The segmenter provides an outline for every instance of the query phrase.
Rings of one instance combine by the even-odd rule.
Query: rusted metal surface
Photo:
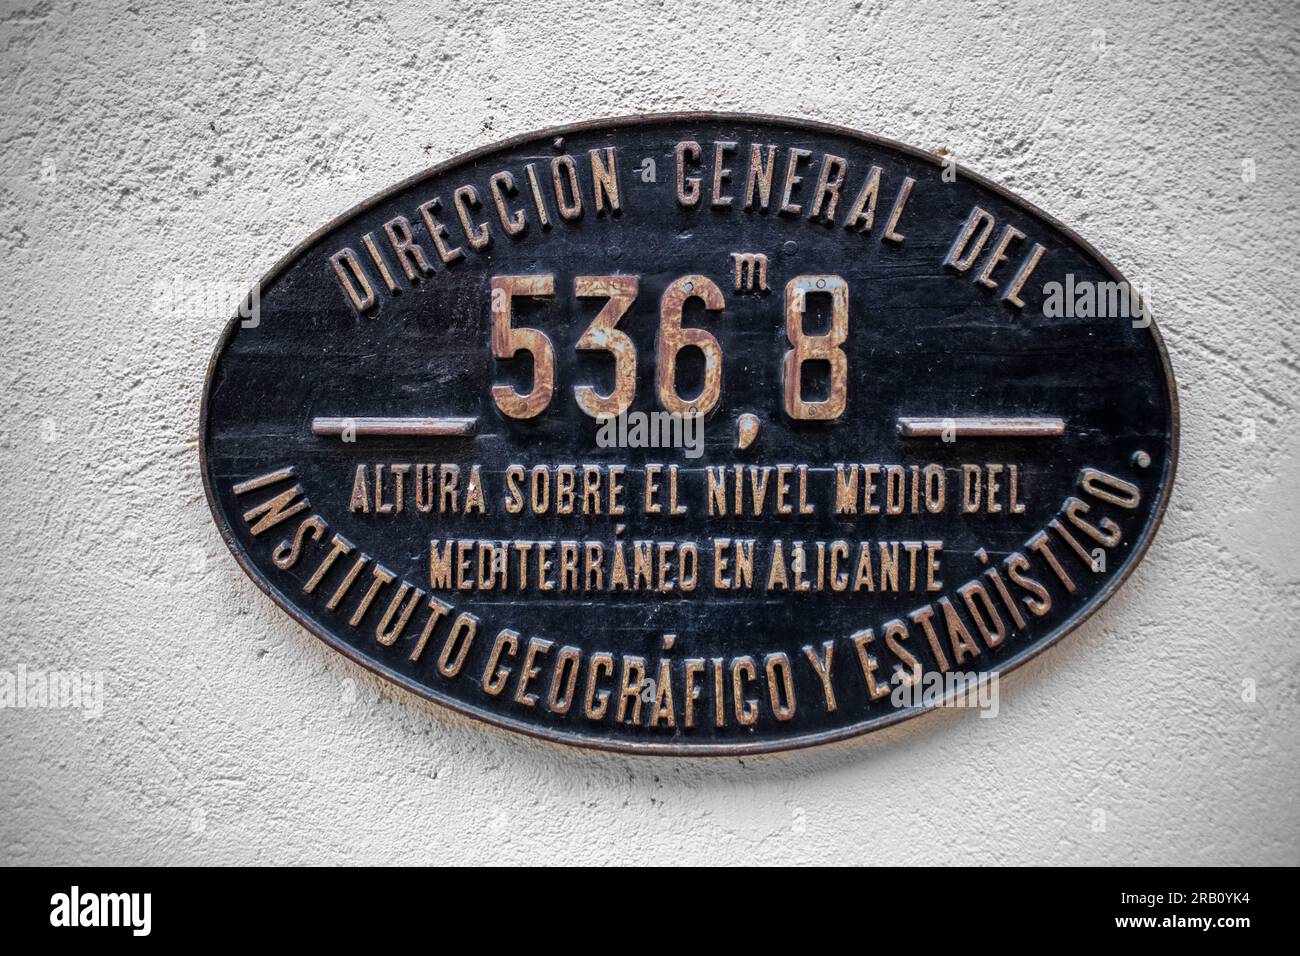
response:
[[[686,114],[609,120],[548,130],[470,153],[395,186],[320,230],[280,262],[257,288],[257,321],[236,316],[221,337],[203,394],[201,460],[211,511],[241,566],[281,607],[330,646],[407,689],[501,726],[570,743],[639,752],[729,755],[804,746],[861,734],[953,699],[956,675],[994,676],[1020,664],[1077,626],[1125,580],[1152,540],[1167,501],[1177,459],[1177,394],[1158,330],[1113,267],[1067,228],[996,186],[914,149],[837,127],[757,116]],[[1091,289],[1093,307],[1058,292]]]

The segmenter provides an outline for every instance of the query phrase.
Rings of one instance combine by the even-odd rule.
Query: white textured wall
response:
[[[71,710],[0,709],[0,862],[686,861],[1300,863],[1300,758],[1297,753],[1300,662],[1300,442],[1297,426],[1297,11],[1287,4],[1127,4],[720,3],[571,0],[559,4],[4,2],[0,31],[0,282],[0,670],[58,668],[104,672],[104,714],[92,721]],[[848,744],[777,757],[722,760],[642,759],[566,750],[471,722],[384,684],[301,631],[237,569],[211,522],[197,472],[196,433],[203,372],[236,293],[215,308],[156,296],[160,279],[244,287],[317,226],[394,181],[472,147],[560,122],[640,111],[743,110],[833,121],[932,149],[943,147],[1072,226],[1134,279],[1150,283],[1182,394],[1182,462],[1172,506],[1150,554],[1121,593],[1074,635],[1003,681],[1001,717],[941,712]]]

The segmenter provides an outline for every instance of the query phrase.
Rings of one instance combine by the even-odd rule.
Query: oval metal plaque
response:
[[[316,233],[272,270],[224,332],[210,368],[202,407],[202,471],[213,514],[241,566],[280,606],[329,645],[411,691],[496,724],[570,743],[642,752],[745,753],[821,743],[878,728],[941,702],[988,703],[990,682],[1066,634],[1117,589],[1151,542],[1168,497],[1177,451],[1177,398],[1166,352],[1136,289],[1070,230],[1007,192],[932,155],[842,128],[772,118],[692,114],[610,120],[550,130],[464,155],[386,191]]]

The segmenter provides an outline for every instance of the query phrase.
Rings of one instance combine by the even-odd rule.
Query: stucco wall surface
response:
[[[84,671],[103,676],[102,713],[31,707],[0,709],[0,863],[486,862],[1299,863],[1300,560],[1296,240],[1300,40],[1291,3],[711,3],[574,0],[560,4],[100,2],[2,3],[0,165],[0,669]],[[1169,513],[1149,555],[1119,594],[1075,634],[1002,681],[999,717],[943,711],[847,744],[761,759],[650,759],[575,751],[480,725],[384,684],[300,629],[241,573],[219,538],[201,491],[196,448],[199,397],[210,352],[239,292],[316,227],[395,181],[470,148],[561,122],[629,113],[697,109],[773,113],[843,124],[929,149],[941,149],[1057,216],[1150,290],[1181,387],[1182,463]]]

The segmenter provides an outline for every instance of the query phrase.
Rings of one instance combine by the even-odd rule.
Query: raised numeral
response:
[[[554,386],[554,350],[548,337],[539,330],[528,328],[514,328],[511,321],[512,301],[515,296],[548,297],[554,295],[554,276],[550,274],[498,276],[491,280],[491,335],[493,355],[499,359],[510,359],[523,350],[531,355],[533,366],[533,383],[530,391],[524,395],[505,385],[493,385],[492,394],[498,407],[503,413],[513,418],[526,419],[539,415],[550,403]]]
[[[793,278],[786,284],[785,297],[786,336],[792,348],[784,354],[783,365],[784,397],[785,411],[791,418],[805,420],[828,420],[838,418],[845,410],[847,387],[847,358],[841,347],[846,340],[848,332],[848,286],[843,278],[832,275],[806,275]],[[829,396],[823,401],[809,402],[802,399],[802,372],[804,363],[814,360],[829,361],[831,371]],[[824,335],[807,335],[804,329],[807,296],[823,293],[831,297],[831,327]]]
[[[656,386],[661,406],[670,413],[706,415],[719,401],[722,375],[722,349],[716,338],[704,329],[692,327],[683,328],[681,322],[683,305],[691,298],[700,298],[708,310],[714,312],[722,310],[726,304],[722,292],[709,278],[699,275],[687,275],[673,282],[665,291],[661,299],[656,372]],[[689,346],[698,347],[704,354],[704,383],[699,394],[689,399],[683,399],[676,391],[676,365],[679,352]]]
[[[582,410],[592,417],[621,415],[630,407],[635,397],[637,356],[635,346],[629,336],[615,327],[637,296],[639,277],[630,275],[580,276],[575,278],[575,294],[579,297],[607,297],[607,302],[576,343],[576,349],[586,351],[604,350],[612,354],[615,361],[613,390],[607,395],[600,395],[589,385],[579,385],[574,388],[575,399]]]

